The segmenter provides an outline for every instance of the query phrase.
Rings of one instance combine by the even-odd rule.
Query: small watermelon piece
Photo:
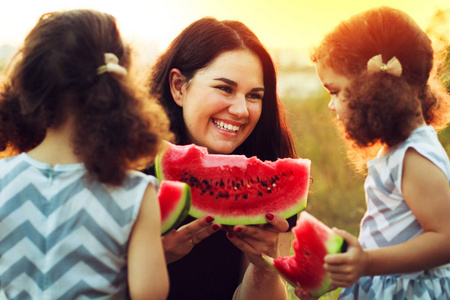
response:
[[[209,154],[206,148],[192,144],[183,146],[167,143],[165,148],[157,157],[155,163],[156,174],[159,180],[174,180],[186,182],[191,187],[192,203],[189,213],[192,217],[199,218],[206,215],[212,215],[218,223],[229,225],[243,224],[243,225],[267,223],[265,215],[269,212],[288,218],[298,213],[306,207],[310,178],[310,160],[285,158],[274,161],[262,161],[255,157],[248,158],[243,155],[231,155]]]
[[[274,259],[268,256],[263,254],[264,260],[295,288],[298,284],[305,290],[309,292],[312,297],[319,297],[326,293],[331,287],[330,280],[323,267],[324,263],[324,257],[328,254],[333,254],[345,252],[346,244],[343,238],[334,232],[326,225],[311,215],[303,211],[297,221],[297,225],[291,230],[294,234],[294,240],[293,245],[294,255],[290,256],[280,257]]]
[[[190,186],[183,182],[165,180],[160,182],[160,185],[158,193],[158,197],[161,215],[161,234],[163,235],[179,225],[186,217],[190,208],[191,200]]]

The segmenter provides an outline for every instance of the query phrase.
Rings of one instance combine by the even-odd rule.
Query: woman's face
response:
[[[345,89],[350,86],[350,80],[345,76],[341,74],[337,73],[331,68],[327,64],[323,63],[319,60],[316,64],[316,68],[317,74],[322,84],[329,93],[331,97],[329,104],[329,110],[336,112],[338,119],[344,122],[349,116],[350,110],[348,106],[348,102],[345,98]]]
[[[183,114],[189,141],[198,145],[206,147],[210,153],[216,153],[229,154],[244,142],[254,129],[261,115],[262,107],[262,99],[264,95],[263,70],[260,60],[254,53],[248,50],[237,50],[223,53],[210,63],[206,68],[198,70],[191,80],[183,85],[182,92],[174,98],[178,105],[183,108]]]

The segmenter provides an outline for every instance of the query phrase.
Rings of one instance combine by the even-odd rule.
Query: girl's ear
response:
[[[179,70],[175,68],[174,68],[170,71],[169,76],[169,81],[171,93],[175,103],[181,107],[183,106],[183,102],[185,94],[184,84],[185,82],[185,78]]]

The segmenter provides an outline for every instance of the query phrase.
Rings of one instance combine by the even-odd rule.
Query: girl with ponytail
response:
[[[161,240],[159,206],[156,197],[157,179],[133,170],[147,167],[156,155],[162,138],[170,139],[168,121],[163,109],[149,100],[146,91],[140,88],[129,72],[130,50],[123,42],[113,16],[88,9],[44,14],[25,39],[23,46],[13,60],[10,71],[0,91],[0,150],[13,156],[0,160],[0,226],[2,234],[0,238],[0,279],[2,291],[7,298],[62,299],[109,297],[126,298],[128,291],[133,299],[148,298],[165,299],[168,292],[168,278]]]
[[[388,7],[379,7],[356,15],[338,25],[332,32],[326,35],[312,56],[320,80],[332,97],[328,107],[336,113],[344,128],[346,137],[354,151],[362,152],[371,147],[378,147],[379,153],[367,162],[368,174],[365,183],[367,210],[361,222],[359,240],[345,231],[335,229],[346,241],[349,249],[344,253],[326,256],[324,266],[330,276],[332,285],[343,288],[339,299],[450,299],[450,211],[450,164],[448,156],[439,141],[436,132],[448,123],[449,94],[430,76],[433,65],[433,51],[430,40],[423,30],[404,12]],[[308,299],[299,286],[295,293],[303,299]]]

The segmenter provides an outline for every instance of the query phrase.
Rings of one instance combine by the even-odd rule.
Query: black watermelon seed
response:
[[[246,195],[245,193],[243,196],[244,199],[247,199],[248,197],[247,193]]]
[[[211,190],[209,193],[211,194],[209,195],[214,195],[214,191]]]
[[[260,197],[261,195],[262,197],[263,193],[259,191],[257,192]]]

